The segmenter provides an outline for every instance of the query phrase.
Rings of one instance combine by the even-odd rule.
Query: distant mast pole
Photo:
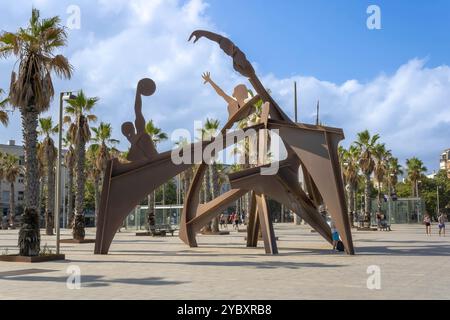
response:
[[[320,103],[318,99],[317,103],[316,112],[316,124],[318,127],[319,123],[319,115]]]
[[[294,103],[295,119],[296,124],[298,121],[297,115],[298,113],[298,108],[297,101],[298,103],[297,96],[297,83],[298,82],[294,81]]]

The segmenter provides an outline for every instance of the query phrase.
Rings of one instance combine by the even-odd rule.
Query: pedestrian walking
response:
[[[445,227],[446,217],[442,211],[438,217],[439,237],[442,233],[445,238]]]
[[[429,236],[427,235],[431,236],[431,218],[429,214],[427,213],[426,212],[423,222],[426,228],[426,235]]]

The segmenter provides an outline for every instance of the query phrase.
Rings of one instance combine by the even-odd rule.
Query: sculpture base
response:
[[[31,256],[9,255],[0,255],[0,261],[9,262],[16,262],[33,263],[44,262],[60,260],[65,260],[65,255],[63,254],[48,254],[50,255],[35,256]]]
[[[263,239],[264,238],[260,237],[259,236],[258,241],[263,241]],[[276,238],[274,239],[278,241],[280,239],[278,237],[274,237]],[[247,241],[247,237],[245,237],[244,240]]]
[[[95,243],[96,240],[94,239],[85,239],[81,240],[73,239],[64,239],[60,240],[60,243],[69,243],[78,244],[91,243]]]
[[[136,232],[136,234],[134,235],[139,236],[150,236],[153,234],[150,232]]]
[[[357,229],[356,227],[357,231],[375,231],[379,230],[377,228],[361,227],[357,227]]]
[[[206,235],[229,235],[230,233],[231,232],[227,231],[211,232],[213,231],[209,232],[201,232],[201,234]]]

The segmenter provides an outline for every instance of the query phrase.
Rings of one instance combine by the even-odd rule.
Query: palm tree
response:
[[[53,125],[51,117],[46,118],[39,118],[39,124],[40,128],[39,130],[39,134],[44,136],[44,140],[42,142],[42,158],[45,164],[46,174],[47,189],[46,206],[45,214],[46,232],[47,235],[53,235],[54,220],[53,215],[54,217],[55,199],[54,194],[55,186],[55,164],[57,156],[57,150],[51,137],[51,134],[58,132],[58,127]]]
[[[359,167],[358,163],[359,157],[359,153],[358,149],[355,145],[351,145],[348,150],[342,147],[339,148],[339,154],[341,161],[342,170],[346,187],[347,192],[348,210],[349,218],[352,228],[354,225],[355,203],[355,197],[358,183],[359,175],[358,176]]]
[[[54,95],[54,92],[51,75],[53,71],[60,78],[71,78],[72,68],[65,56],[59,54],[55,56],[54,52],[62,47],[66,46],[67,35],[65,29],[61,24],[58,16],[45,19],[41,19],[39,11],[33,8],[28,26],[24,28],[19,28],[16,33],[4,32],[0,33],[0,56],[4,57],[15,56],[18,60],[18,72],[12,71],[9,98],[12,105],[20,110],[22,118],[22,126],[25,155],[25,184],[24,199],[25,209],[22,217],[23,221],[19,235],[19,243],[20,255],[31,256],[38,255],[40,250],[39,217],[37,212],[39,188],[37,149],[37,127],[39,114],[47,110]]]
[[[65,111],[67,115],[64,118],[64,122],[70,124],[69,126],[68,133],[71,141],[73,141],[75,146],[75,175],[76,179],[75,188],[75,208],[72,232],[74,240],[84,240],[85,234],[85,225],[83,207],[84,209],[84,199],[86,178],[85,173],[86,144],[90,139],[91,135],[89,122],[96,121],[96,116],[90,113],[90,112],[98,101],[98,97],[86,97],[82,89],[75,97],[67,100],[68,105],[66,106]]]
[[[195,166],[191,166],[191,167],[187,169],[180,174],[182,188],[183,200],[184,201],[186,195],[195,171]],[[182,137],[181,137],[179,141],[175,142],[175,146],[179,148],[181,148],[186,147],[189,143],[187,139]]]
[[[15,223],[15,212],[16,208],[15,197],[15,183],[20,173],[22,172],[21,167],[19,164],[19,159],[15,155],[7,154],[4,158],[3,162],[4,172],[4,176],[6,180],[10,185],[9,209],[9,224],[10,228],[14,229]]]
[[[390,157],[388,163],[387,177],[389,184],[389,194],[396,193],[396,186],[398,182],[398,175],[402,175],[403,171],[401,166],[398,162],[398,159],[394,157]]]
[[[211,201],[215,195],[214,194],[213,186],[213,182],[216,182],[212,176],[213,174],[212,166],[208,164],[208,167],[204,174],[203,179],[203,186],[202,193],[201,197],[204,203]],[[219,125],[219,121],[217,120],[207,118],[205,123],[203,127],[199,129],[200,134],[203,141],[209,141],[215,136],[217,129]],[[211,233],[213,230],[211,225],[215,223],[212,221],[202,228],[202,232]],[[218,231],[218,222],[216,230]]]
[[[373,154],[375,162],[374,171],[374,176],[377,183],[377,212],[381,214],[381,186],[385,180],[386,175],[388,168],[388,162],[391,155],[391,150],[386,150],[385,143],[375,145]]]
[[[93,144],[89,147],[91,156],[91,169],[90,173],[93,181],[94,186],[95,200],[95,222],[97,221],[98,213],[100,205],[101,187],[102,179],[107,166],[107,162],[111,157],[109,147],[120,142],[116,139],[112,139],[112,129],[111,124],[107,123],[101,122],[97,128],[93,127],[92,130],[95,134],[92,140]]]
[[[68,149],[64,156],[64,162],[68,173],[67,192],[67,205],[68,219],[69,223],[67,227],[72,228],[73,218],[74,218],[73,205],[73,182],[75,162],[75,155],[74,144],[70,139],[70,135],[67,133],[64,139],[64,146]]]
[[[101,176],[101,170],[97,166],[97,161],[99,153],[100,147],[98,144],[92,144],[87,148],[86,157],[86,161],[87,177],[92,183],[94,191],[94,196],[95,218],[95,224],[97,220],[100,202],[101,190],[100,192]]]
[[[145,129],[146,132],[150,137],[154,144],[156,149],[158,143],[168,139],[168,135],[159,128],[154,125],[153,120],[149,120],[146,124]],[[155,199],[155,193],[151,192],[147,197],[148,201],[148,215],[147,219],[149,227],[149,231],[152,233],[156,222],[155,219],[154,205]]]
[[[0,98],[0,123],[1,123],[5,126],[7,126],[9,122],[9,116],[7,112],[6,108],[9,103],[9,99],[7,98],[6,98],[2,100]],[[0,88],[0,94],[1,96],[4,92],[3,89]]]
[[[371,216],[370,207],[370,199],[371,183],[370,178],[375,166],[375,162],[373,158],[374,149],[377,142],[379,138],[378,134],[371,136],[368,129],[357,134],[357,139],[355,143],[358,148],[359,158],[358,164],[365,178],[364,199],[365,200],[364,211],[364,220],[366,227],[370,227]]]
[[[208,167],[208,171],[209,181],[208,185],[210,189],[208,192],[211,197],[210,201],[220,195],[220,177],[218,164],[217,164],[214,159],[214,163],[211,163]],[[204,126],[204,131],[208,137],[215,137],[219,128],[220,124],[219,120],[215,119],[207,119]],[[220,231],[219,228],[219,218],[218,216],[213,219],[211,226],[211,231],[216,233]]]
[[[408,159],[406,160],[407,172],[408,178],[411,183],[412,191],[412,197],[419,197],[418,182],[421,177],[427,170],[422,161],[416,157],[412,157],[414,158]]]

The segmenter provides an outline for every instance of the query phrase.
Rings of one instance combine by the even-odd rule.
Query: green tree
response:
[[[185,198],[189,188],[191,184],[191,181],[193,177],[195,170],[196,166],[191,166],[180,174],[180,177],[182,188],[183,202]],[[180,138],[180,140],[174,143],[177,148],[183,148],[189,145],[189,143],[186,138]]]
[[[156,148],[159,143],[163,141],[169,139],[166,133],[162,131],[162,129],[155,126],[153,120],[149,120],[146,124],[145,129],[146,132],[150,137],[154,144]],[[155,214],[154,210],[155,196],[155,192],[151,192],[147,197],[148,211],[148,215],[147,219],[149,227],[149,231],[152,233],[155,227]]]
[[[211,196],[211,200],[219,196],[220,194],[220,180],[219,165],[216,161],[216,159],[212,159],[212,163],[208,165],[209,177],[210,181],[209,182],[209,189],[210,187],[209,193]],[[220,124],[219,120],[215,119],[207,119],[204,126],[205,133],[211,138],[216,136],[219,129]],[[216,233],[220,231],[219,228],[219,216],[216,216],[212,221],[211,226],[212,232]],[[217,154],[212,156],[217,157]]]
[[[379,138],[378,134],[371,136],[368,129],[357,134],[357,139],[354,144],[358,147],[359,155],[359,159],[358,163],[361,170],[365,178],[364,199],[365,203],[364,210],[364,221],[367,227],[370,227],[371,215],[370,201],[371,187],[371,176],[373,172],[375,166],[375,162],[373,158],[374,149]]]
[[[450,214],[450,179],[448,179],[445,170],[440,170],[434,178],[429,178],[425,176],[421,177],[421,197],[424,201],[427,212],[435,216],[436,216],[437,212],[437,205],[438,191],[439,193],[439,210],[442,211],[446,208]]]
[[[9,93],[10,103],[15,107],[19,108],[22,118],[22,126],[25,155],[25,186],[24,199],[25,209],[22,217],[23,221],[19,235],[19,245],[20,255],[35,256],[39,254],[40,248],[39,217],[37,210],[38,204],[39,184],[37,150],[37,137],[38,115],[49,108],[54,92],[51,75],[53,73],[62,78],[71,78],[72,68],[65,56],[59,54],[55,55],[55,51],[66,46],[67,35],[65,29],[61,24],[58,16],[45,19],[41,18],[38,10],[33,8],[27,28],[19,28],[17,32],[1,32],[0,37],[0,57],[15,56],[18,60],[18,69],[17,73],[13,70],[11,77],[11,83]]]
[[[398,183],[398,176],[403,174],[403,170],[401,165],[399,164],[398,160],[399,159],[394,157],[390,157],[387,163],[387,177],[388,185],[389,191],[388,189],[389,194],[396,193],[396,187]]]
[[[9,204],[9,224],[10,228],[15,228],[15,213],[16,209],[15,196],[15,183],[19,175],[21,174],[22,170],[21,166],[19,164],[19,159],[15,156],[10,154],[6,154],[3,159],[3,168],[4,176],[6,180],[10,185]]]
[[[93,142],[89,148],[90,167],[89,165],[90,170],[89,174],[93,182],[95,197],[95,222],[96,224],[100,206],[101,188],[104,173],[107,165],[107,161],[111,158],[110,149],[120,141],[112,138],[112,129],[111,124],[107,123],[101,122],[98,127],[93,127],[94,136],[91,141]]]
[[[7,126],[9,122],[9,117],[8,113],[6,109],[9,103],[9,98],[2,99],[0,99],[0,123],[1,123],[5,126]],[[4,93],[3,89],[0,88],[0,96]]]
[[[349,219],[352,227],[354,225],[355,203],[356,192],[358,184],[359,176],[358,174],[359,168],[358,162],[359,158],[359,150],[355,145],[351,145],[348,150],[340,146],[339,149],[339,155],[346,187]]]
[[[418,182],[423,175],[427,170],[422,161],[416,157],[412,157],[414,158],[408,159],[406,160],[407,174],[408,178],[411,183],[411,196],[414,197],[419,197],[419,191]]]
[[[84,199],[86,179],[85,171],[86,151],[86,143],[90,141],[91,133],[89,123],[97,120],[96,116],[90,113],[98,101],[98,97],[86,97],[83,91],[80,91],[75,98],[68,99],[65,111],[67,115],[64,118],[64,122],[69,124],[68,133],[75,146],[75,175],[76,179],[75,188],[75,205],[74,218],[72,230],[73,238],[77,240],[83,240],[85,236],[85,221],[83,207],[84,209]]]
[[[389,159],[392,155],[390,150],[387,150],[384,143],[375,145],[373,152],[373,156],[375,161],[374,170],[374,176],[377,183],[377,213],[381,213],[382,202],[381,201],[382,198],[381,193],[382,184],[386,181],[386,175],[388,171],[388,163]]]

